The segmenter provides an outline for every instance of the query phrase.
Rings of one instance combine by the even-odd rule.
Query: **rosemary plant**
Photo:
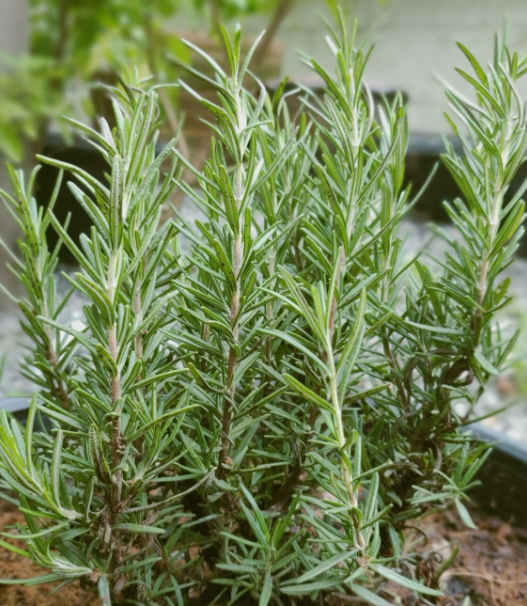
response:
[[[284,82],[272,98],[248,69],[254,49],[240,62],[240,30],[224,38],[230,65],[228,73],[198,48],[188,45],[214,68],[214,79],[187,68],[218,92],[215,103],[190,90],[211,112],[215,137],[203,172],[195,170],[171,142],[161,150],[156,149],[157,94],[138,83],[113,91],[116,126],[112,131],[102,120],[100,133],[78,124],[109,164],[104,184],[72,165],[41,157],[71,175],[70,188],[94,225],[77,246],[48,208],[39,207],[20,173],[12,173],[14,195],[2,194],[25,234],[13,267],[26,286],[27,298],[19,302],[34,346],[25,371],[38,385],[25,427],[3,411],[0,420],[0,471],[5,497],[18,505],[27,522],[4,534],[25,539],[26,551],[4,540],[1,545],[35,561],[51,572],[41,577],[2,583],[33,583],[78,580],[99,593],[101,603],[163,605],[208,604],[299,605],[350,596],[376,606],[394,603],[393,584],[419,594],[423,603],[433,604],[440,591],[437,558],[415,551],[410,529],[428,512],[454,503],[466,525],[474,525],[463,502],[489,450],[462,429],[476,419],[473,410],[489,378],[503,367],[516,338],[503,335],[495,314],[508,303],[509,280],[500,277],[511,262],[523,229],[525,184],[512,197],[507,191],[527,152],[527,114],[515,87],[527,64],[497,39],[493,63],[485,70],[462,44],[475,76],[459,71],[475,90],[474,102],[449,89],[449,120],[464,149],[460,156],[449,143],[444,158],[463,195],[446,206],[458,235],[437,232],[449,245],[445,258],[427,266],[421,255],[409,259],[397,228],[416,200],[403,182],[409,128],[401,95],[376,107],[363,77],[370,51],[356,46],[356,26],[349,34],[343,16],[327,38],[337,63],[334,75],[308,56],[303,59],[327,84],[323,101],[305,91],[303,116],[290,116]],[[45,234],[51,226],[78,260],[79,272],[65,277],[84,298],[85,329],[78,331],[60,321],[65,302],[57,299],[56,277],[57,251],[48,251]],[[200,220],[190,221],[180,209],[164,223],[160,214],[174,188],[181,187],[200,212]],[[178,164],[196,173],[198,189],[183,182]]]

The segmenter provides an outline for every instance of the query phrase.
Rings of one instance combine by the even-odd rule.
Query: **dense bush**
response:
[[[511,200],[506,192],[527,150],[526,113],[514,86],[527,64],[498,40],[493,63],[486,72],[462,44],[475,76],[458,71],[475,88],[475,102],[449,90],[450,121],[464,151],[460,156],[450,144],[443,158],[464,196],[446,206],[458,233],[454,239],[438,230],[450,247],[445,258],[427,266],[422,256],[408,258],[397,228],[416,199],[403,184],[408,137],[406,110],[400,95],[376,108],[363,76],[369,52],[355,46],[355,28],[349,36],[343,19],[328,39],[337,63],[334,76],[309,57],[304,60],[327,84],[323,101],[304,90],[305,115],[290,117],[283,84],[272,98],[239,59],[240,31],[225,40],[232,72],[226,73],[208,57],[217,76],[213,80],[192,71],[217,91],[217,102],[200,99],[211,111],[215,139],[197,191],[181,181],[179,168],[189,164],[175,149],[174,141],[156,152],[157,94],[136,84],[113,91],[116,128],[101,120],[101,132],[80,126],[109,164],[107,182],[100,183],[76,167],[43,157],[75,178],[68,185],[94,225],[77,246],[52,213],[36,203],[30,184],[13,172],[14,197],[3,195],[25,234],[13,266],[28,291],[21,302],[25,329],[35,345],[24,370],[38,386],[25,427],[2,411],[0,431],[0,471],[6,498],[17,503],[27,522],[15,530],[27,542],[27,551],[1,543],[50,570],[46,576],[18,582],[79,581],[99,592],[103,604],[304,604],[347,593],[376,606],[391,603],[383,582],[389,580],[420,594],[430,605],[439,594],[437,560],[415,553],[407,531],[434,508],[455,504],[465,524],[473,524],[463,503],[488,450],[464,432],[486,381],[504,365],[515,339],[504,337],[494,316],[508,301],[508,281],[499,276],[511,262],[522,230],[524,186]],[[65,277],[85,299],[83,331],[61,323],[56,284],[57,251],[46,248],[46,231],[53,227],[78,261],[79,272]],[[203,216],[192,222],[176,209],[169,221],[160,219],[175,187],[182,187]]]

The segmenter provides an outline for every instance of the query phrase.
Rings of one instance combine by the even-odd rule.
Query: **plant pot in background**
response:
[[[419,202],[411,211],[411,219],[418,221],[441,223],[449,223],[450,219],[444,207],[444,200],[451,201],[463,196],[458,186],[439,156],[445,152],[445,145],[442,136],[438,134],[414,132],[410,134],[405,176],[405,186],[412,184],[412,190],[415,194],[424,186],[435,166],[436,172]],[[512,199],[527,178],[527,164],[523,164],[515,175],[506,196],[507,200]],[[517,254],[523,258],[527,258],[527,238],[522,238]],[[461,146],[455,137],[449,136],[445,138],[455,147],[457,153],[462,154]]]
[[[508,438],[504,439],[502,434],[486,426],[482,422],[474,425],[474,433],[476,437],[486,443],[495,444],[488,460],[479,472],[477,478],[481,483],[470,491],[471,496],[485,511],[517,526],[527,529],[527,446],[521,442]]]
[[[78,166],[94,177],[103,182],[109,167],[100,152],[77,136],[71,144],[66,144],[60,136],[49,135],[41,154],[49,157]],[[91,226],[90,220],[72,194],[67,184],[69,178],[62,181],[54,209],[54,213],[60,223],[64,225],[69,215],[71,217],[67,231],[75,243],[79,243],[79,238],[82,233],[88,233]],[[36,196],[45,205],[50,199],[54,190],[60,170],[44,163],[37,175],[36,186]],[[71,265],[76,263],[66,246],[62,246],[60,252],[60,258],[63,263]],[[58,236],[54,230],[50,229],[48,233],[48,245],[53,248],[58,242]],[[82,188],[82,184],[76,184]]]
[[[322,77],[315,75],[303,77],[288,80],[284,92],[290,115],[293,117],[302,110],[303,105],[302,98],[315,97],[316,100],[322,101],[326,90],[326,85]],[[386,83],[377,81],[369,83],[369,88],[372,95],[375,107],[385,102],[391,103],[398,92],[401,92],[406,102],[406,95],[403,91],[399,91]],[[267,89],[272,97],[282,82],[281,78],[274,78],[266,82]]]

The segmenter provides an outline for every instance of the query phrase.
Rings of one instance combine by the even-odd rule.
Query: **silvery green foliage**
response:
[[[216,101],[195,95],[211,112],[214,138],[205,168],[198,172],[175,150],[173,141],[156,155],[156,93],[136,86],[114,91],[116,128],[102,122],[101,134],[82,126],[109,164],[108,180],[101,184],[75,167],[47,159],[76,179],[69,185],[95,226],[77,248],[51,211],[40,211],[21,175],[13,175],[15,196],[7,199],[26,234],[18,269],[29,295],[21,305],[35,346],[31,367],[42,391],[33,400],[26,429],[4,413],[0,427],[1,483],[25,514],[27,525],[17,529],[27,542],[27,551],[5,545],[50,569],[50,575],[25,582],[78,579],[99,592],[102,603],[300,605],[345,593],[376,606],[393,603],[383,583],[386,579],[419,594],[424,604],[440,594],[433,558],[415,554],[407,543],[408,529],[434,508],[455,504],[464,522],[473,525],[463,502],[488,451],[463,432],[487,380],[504,366],[515,339],[504,338],[494,316],[508,301],[508,282],[499,276],[510,263],[523,229],[523,188],[511,197],[506,193],[527,149],[526,113],[514,87],[527,65],[498,40],[494,62],[485,72],[466,48],[461,46],[476,76],[461,73],[475,88],[476,102],[449,90],[450,120],[465,149],[461,157],[448,145],[444,160],[459,184],[463,197],[447,207],[460,237],[451,240],[448,255],[433,269],[421,258],[408,258],[397,228],[416,198],[403,183],[408,133],[405,104],[399,95],[376,108],[363,78],[369,52],[355,46],[356,28],[349,35],[343,17],[327,39],[337,62],[334,75],[306,56],[305,61],[327,84],[323,100],[304,90],[304,115],[289,115],[285,81],[271,97],[249,70],[250,56],[240,59],[240,30],[226,39],[227,70],[193,47],[215,70],[214,80],[187,68],[217,91]],[[47,252],[44,234],[50,224],[79,261],[79,272],[69,280],[86,299],[84,331],[62,325],[53,283],[57,252]],[[161,211],[175,186],[182,187],[204,217],[191,223],[176,208],[172,219],[161,223]],[[200,187],[184,184],[175,169],[178,161],[194,171]],[[469,414],[460,416],[456,403],[468,403]]]
[[[108,183],[100,183],[77,167],[47,158],[41,159],[71,173],[70,189],[93,223],[90,236],[83,236],[77,247],[49,209],[38,208],[31,192],[34,177],[26,190],[21,173],[12,173],[15,197],[8,199],[26,236],[20,247],[24,258],[16,267],[25,283],[29,300],[19,303],[27,320],[26,329],[35,343],[33,372],[41,371],[41,392],[33,398],[25,429],[2,411],[0,453],[4,489],[15,491],[28,526],[17,529],[27,542],[27,556],[52,572],[43,580],[81,578],[98,587],[103,597],[109,583],[118,602],[128,583],[140,584],[138,595],[143,595],[142,583],[162,554],[156,538],[178,515],[182,505],[165,489],[155,491],[163,481],[164,470],[172,467],[177,454],[173,436],[178,433],[182,418],[197,405],[189,403],[189,389],[175,379],[182,372],[162,332],[169,322],[172,282],[180,272],[172,225],[158,226],[163,205],[175,186],[173,179],[177,163],[173,153],[173,140],[156,156],[157,99],[154,91],[145,94],[131,87],[123,93],[116,91],[115,112],[116,127],[112,132],[104,121],[100,133],[84,127],[90,139],[109,163]],[[84,314],[85,330],[79,331],[60,323],[61,304],[55,301],[56,252],[48,253],[44,234],[51,223],[78,261],[79,271],[67,279],[85,298]],[[171,156],[172,166],[160,185],[160,165]],[[35,432],[35,421],[44,428]]]

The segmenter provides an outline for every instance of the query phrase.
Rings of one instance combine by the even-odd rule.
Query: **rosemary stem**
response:
[[[344,456],[344,450],[346,442],[342,417],[342,411],[338,393],[337,378],[333,349],[329,342],[327,352],[328,357],[329,377],[331,400],[334,410],[334,414],[341,461],[341,468],[345,487],[349,498],[350,504],[353,508],[358,508],[358,503],[357,498],[353,486],[353,476]],[[353,523],[357,534],[357,541],[360,548],[363,552],[366,546],[363,535],[360,529],[360,522],[356,516],[352,514]]]
[[[111,448],[111,461],[112,465],[111,490],[109,506],[110,512],[109,522],[110,526],[106,533],[106,541],[107,549],[112,551],[112,568],[116,571],[122,560],[119,541],[115,541],[112,548],[112,527],[117,524],[123,510],[122,495],[123,472],[120,468],[123,457],[123,443],[121,421],[121,378],[118,364],[119,348],[116,318],[108,328],[108,346],[110,355],[115,364],[111,383],[112,421]],[[117,265],[119,250],[114,248],[110,256],[107,279],[107,295],[115,307],[117,287]],[[118,600],[124,586],[119,574],[113,578],[113,593]]]
[[[225,464],[229,462],[229,458],[231,447],[231,429],[236,390],[235,376],[237,364],[237,353],[239,338],[239,324],[241,289],[241,272],[244,256],[244,248],[242,235],[243,231],[242,216],[238,220],[237,231],[234,244],[234,258],[233,269],[235,280],[235,286],[231,303],[231,316],[232,344],[229,351],[227,374],[227,389],[224,400],[221,439],[221,448],[218,463],[218,477],[223,478],[226,474]],[[244,194],[244,168],[243,161],[245,149],[242,133],[246,120],[239,92],[237,98],[237,111],[239,142],[238,157],[236,165],[236,188],[235,195],[238,212],[240,212]]]

